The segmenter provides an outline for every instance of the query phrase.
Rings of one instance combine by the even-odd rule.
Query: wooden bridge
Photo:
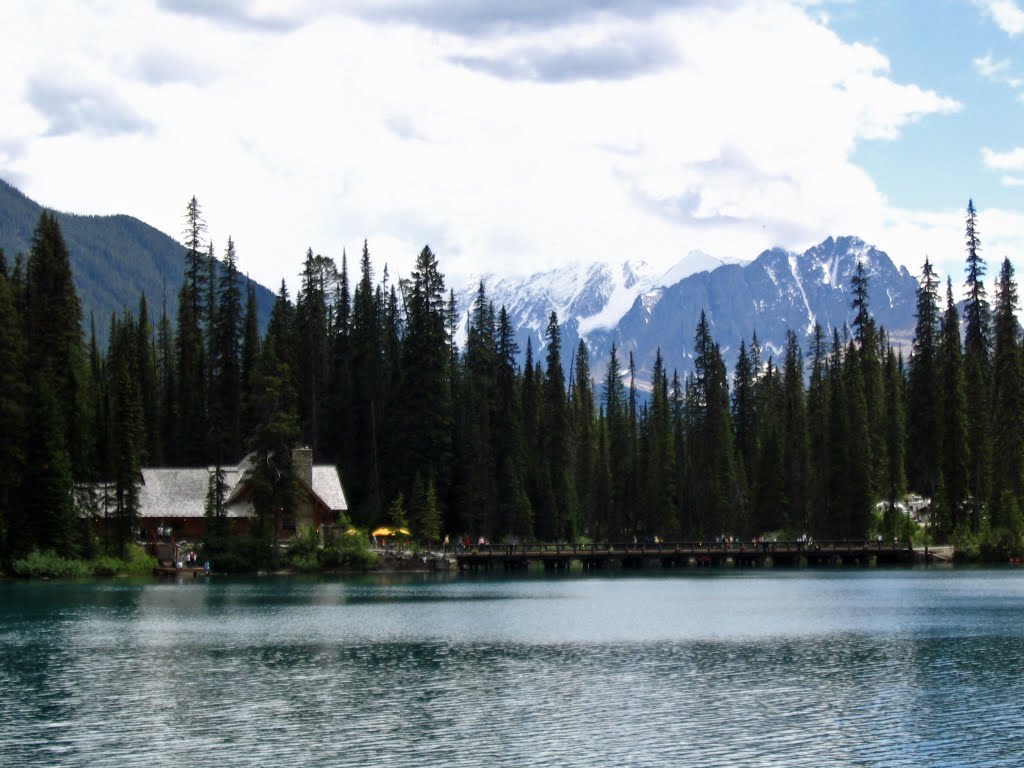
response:
[[[931,552],[928,547],[915,549],[909,541],[856,539],[832,541],[784,541],[736,543],[708,542],[683,542],[600,544],[585,545],[532,543],[511,545],[478,545],[458,551],[453,555],[460,570],[501,569],[510,570],[526,569],[533,562],[552,570],[567,570],[574,561],[579,561],[585,571],[612,567],[631,568],[661,567],[665,568],[734,566],[745,567],[857,564],[893,565],[943,561],[947,553]]]

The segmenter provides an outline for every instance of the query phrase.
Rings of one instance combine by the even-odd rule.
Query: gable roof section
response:
[[[312,470],[312,491],[327,508],[333,511],[347,511],[348,507],[341,484],[339,475],[335,465],[313,465]]]
[[[166,518],[203,516],[205,512],[205,502],[209,485],[209,471],[205,468],[161,468],[157,469],[143,468],[139,500],[139,516],[146,518]]]
[[[139,515],[144,518],[188,518],[204,516],[209,483],[214,468],[143,468],[139,502]],[[254,514],[246,480],[252,463],[244,461],[237,467],[222,467],[226,490],[225,513],[228,518],[244,518]],[[346,511],[348,507],[337,470],[333,465],[314,465],[312,469],[312,495],[330,511]]]

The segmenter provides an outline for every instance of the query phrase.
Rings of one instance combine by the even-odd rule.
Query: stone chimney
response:
[[[308,488],[312,489],[312,450],[308,447],[292,449],[292,457],[293,469],[296,478],[305,484]]]

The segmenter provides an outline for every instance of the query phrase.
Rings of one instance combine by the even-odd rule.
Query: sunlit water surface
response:
[[[511,578],[398,576],[319,579],[281,578],[172,582],[0,583],[0,766],[493,766],[1023,766],[1024,757],[1024,573],[1015,570],[947,571],[853,569]]]

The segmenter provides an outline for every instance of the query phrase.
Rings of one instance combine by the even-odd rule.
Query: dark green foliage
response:
[[[1024,368],[1017,316],[1018,307],[1018,294],[1012,266],[1008,258],[1002,263],[996,288],[996,302],[994,314],[994,339],[992,369],[993,376],[991,437],[992,443],[992,496],[989,520],[993,530],[1005,530],[1014,552],[1020,549],[1022,529],[1019,511],[1024,495]]]
[[[990,493],[990,441],[991,327],[991,313],[983,280],[986,269],[980,254],[981,248],[973,199],[968,201],[965,238],[967,255],[966,281],[967,298],[964,304],[964,355],[965,389],[968,394],[966,415],[968,456],[968,484],[971,528],[975,532],[979,531],[982,523],[983,503]]]
[[[211,465],[206,552],[218,570],[248,570],[276,563],[276,538],[293,532],[298,485],[293,475],[292,448],[307,442],[320,462],[338,461],[352,516],[361,524],[408,523],[421,543],[437,545],[447,535],[527,540],[705,539],[721,535],[745,538],[767,534],[860,537],[876,526],[875,503],[887,502],[880,524],[886,535],[907,536],[909,522],[895,511],[907,485],[933,496],[934,535],[968,537],[990,553],[1019,550],[1024,486],[1024,367],[1016,317],[1017,293],[1008,261],[1000,275],[993,324],[974,334],[974,356],[960,351],[958,318],[949,286],[945,314],[939,317],[935,276],[926,262],[909,374],[869,312],[868,276],[860,266],[852,280],[853,329],[831,329],[832,345],[819,325],[809,339],[809,382],[798,336],[789,333],[783,358],[762,363],[757,337],[743,345],[730,382],[709,318],[702,314],[693,342],[693,376],[669,380],[659,349],[649,384],[638,380],[631,353],[625,367],[613,345],[601,389],[596,392],[582,342],[565,377],[558,317],[550,313],[541,361],[530,344],[522,371],[508,313],[492,305],[482,284],[466,318],[465,350],[454,341],[460,320],[434,254],[424,247],[410,278],[391,284],[386,267],[376,285],[365,243],[359,283],[350,296],[347,267],[308,250],[294,307],[283,284],[262,340],[251,285],[244,313],[234,243],[229,239],[221,267],[201,238],[192,200],[176,330],[164,308],[153,330],[146,301],[111,316],[105,354],[94,332],[86,348],[65,245],[53,216],[41,216],[32,252],[10,266],[0,257],[0,424],[7,436],[0,473],[0,535],[6,564],[39,548],[65,557],[101,555],[100,540],[75,514],[72,502],[106,514],[108,551],[120,551],[134,531],[141,463]],[[366,562],[337,529],[298,531],[286,561],[304,571]],[[223,468],[245,452],[250,452],[255,520],[248,537],[228,533]],[[971,413],[985,416],[979,446],[971,442]],[[974,219],[970,219],[969,252],[978,253]],[[977,535],[964,531],[967,519],[979,526]],[[978,466],[987,494],[978,497]]]
[[[137,303],[140,296],[160,297],[169,285],[174,292],[180,286],[185,249],[171,237],[130,216],[83,216],[54,212],[68,247],[77,293],[81,301],[84,317],[108,318]],[[12,261],[19,254],[27,254],[31,247],[33,234],[44,208],[26,197],[7,182],[0,180],[0,247]],[[274,297],[273,290],[258,285],[257,296],[261,330],[265,325]],[[101,347],[105,348],[108,340],[106,325],[99,328]]]
[[[286,288],[283,282],[271,315],[266,338],[255,374],[254,414],[258,420],[249,445],[253,460],[252,483],[253,505],[256,516],[254,538],[269,546],[290,522],[285,516],[294,509],[297,487],[292,461],[292,451],[299,437],[298,396],[296,382],[294,352],[294,309],[288,297]],[[264,548],[265,562],[272,556]]]
[[[28,424],[27,400],[29,390],[24,376],[26,351],[23,322],[17,307],[15,293],[18,288],[8,277],[2,251],[0,251],[0,302],[0,435],[4,436],[0,441],[0,555],[5,561],[10,550],[11,523],[23,519],[17,495],[25,464],[26,431]],[[13,533],[16,540],[19,534]]]
[[[243,442],[242,398],[243,332],[254,330],[245,328],[241,300],[241,291],[234,241],[229,237],[218,287],[212,332],[213,342],[210,349],[211,370],[210,421],[211,434],[210,441],[213,460],[218,464],[236,460],[241,454]],[[243,362],[251,366],[254,362],[250,359]],[[251,367],[246,373],[251,377]],[[253,355],[251,348],[246,354]]]
[[[943,317],[941,332],[940,363],[942,418],[942,482],[943,492],[940,496],[938,507],[940,513],[938,522],[940,532],[949,534],[957,530],[964,521],[961,516],[968,496],[968,453],[965,386],[958,312],[954,301],[951,281],[947,280],[946,307]]]
[[[114,323],[107,358],[107,385],[110,403],[109,425],[112,451],[111,458],[113,489],[113,518],[111,547],[123,559],[137,519],[139,510],[140,474],[143,445],[145,438],[143,416],[142,397],[139,387],[140,376],[138,367],[139,355],[136,346],[139,340],[133,316],[127,310],[122,320]]]
[[[908,382],[908,452],[908,481],[910,489],[927,496],[934,495],[938,487],[941,466],[940,457],[942,449],[942,399],[940,371],[940,328],[938,306],[938,282],[931,264],[926,257],[917,298],[917,317]]]

